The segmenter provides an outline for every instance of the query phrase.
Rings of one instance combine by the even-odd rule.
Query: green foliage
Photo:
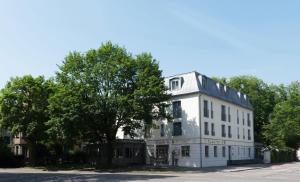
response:
[[[271,153],[271,162],[274,163],[291,162],[296,160],[296,155],[294,154],[296,154],[295,150],[287,148],[279,150],[272,150]]]
[[[22,133],[28,143],[30,150],[34,149],[33,145],[35,145],[40,142],[43,142],[46,138],[46,125],[45,125],[49,118],[47,111],[48,102],[47,101],[49,96],[52,92],[52,82],[46,80],[41,76],[35,78],[29,75],[26,76],[13,78],[6,84],[5,88],[1,90],[0,97],[0,123],[1,127],[8,129],[14,134]]]
[[[61,142],[69,143],[73,143],[77,141],[87,141],[99,144],[105,142],[111,143],[115,141],[117,130],[121,127],[126,134],[133,136],[135,130],[142,127],[144,123],[149,124],[154,119],[161,117],[166,117],[163,111],[165,106],[162,102],[169,99],[158,64],[150,54],[142,54],[134,57],[123,48],[109,42],[104,44],[98,49],[92,49],[84,54],[73,52],[68,55],[57,73],[56,79],[57,85],[55,93],[49,100],[50,105],[49,109],[51,117],[48,123],[50,127],[48,131],[51,137]],[[112,150],[107,153],[112,155]],[[110,161],[112,156],[108,156]]]
[[[283,148],[287,147],[291,148],[296,149],[300,146],[300,82],[292,82],[287,89],[286,100],[281,102],[276,105],[272,114],[270,124],[266,125],[265,128],[266,130],[264,134],[265,138],[274,146],[278,148]]]
[[[10,149],[2,138],[0,136],[0,167],[15,167],[16,163],[14,156]]]

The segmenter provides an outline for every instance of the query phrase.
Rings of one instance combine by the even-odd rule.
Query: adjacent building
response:
[[[191,72],[169,77],[165,79],[165,83],[172,95],[172,99],[169,101],[170,107],[170,112],[173,116],[173,120],[169,121],[165,120],[155,121],[156,127],[151,129],[147,138],[145,138],[146,144],[146,160],[148,164],[163,165],[169,165],[191,167],[201,167],[224,166],[237,161],[254,160],[253,116],[253,109],[248,97],[244,94],[236,90],[221,84],[197,72]]]
[[[12,138],[10,132],[5,129],[1,128],[0,129],[0,137],[4,142],[5,143],[8,145],[11,145],[12,143]]]

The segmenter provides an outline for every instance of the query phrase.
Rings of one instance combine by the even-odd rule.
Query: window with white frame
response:
[[[213,102],[211,102],[211,119],[213,119],[214,115],[213,106]]]
[[[224,145],[222,148],[222,155],[225,159],[226,155],[226,147]]]
[[[207,157],[208,159],[209,155],[209,146],[205,146],[205,157]]]
[[[205,135],[209,135],[209,131],[208,122],[204,122],[204,129],[205,129],[204,133]]]
[[[222,121],[226,121],[226,106],[225,105],[221,105],[221,119]]]
[[[204,113],[204,117],[208,118],[209,116],[208,102],[207,100],[204,100],[204,104],[203,102],[204,106],[203,109]]]
[[[190,155],[190,146],[181,146],[181,151],[182,157],[189,157]]]
[[[177,90],[181,88],[181,78],[174,78],[169,81],[170,83],[170,90]]]
[[[181,101],[175,101],[172,103],[173,111],[173,117],[176,118],[181,118],[182,116],[182,114]]]
[[[218,146],[214,146],[214,157],[217,157],[218,156],[217,152],[218,154],[217,147]]]
[[[211,135],[214,136],[215,136],[215,128],[214,123],[211,123]]]

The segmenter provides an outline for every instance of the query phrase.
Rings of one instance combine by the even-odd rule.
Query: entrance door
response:
[[[156,148],[156,159],[158,164],[168,164],[168,147],[170,146],[166,145],[157,145]]]

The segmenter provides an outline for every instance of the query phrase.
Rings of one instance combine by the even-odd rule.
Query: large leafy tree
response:
[[[270,144],[278,148],[283,148],[287,147],[295,149],[298,149],[300,145],[300,82],[293,82],[287,89],[286,100],[278,103],[275,107],[271,117],[271,122],[265,126],[266,130],[264,134],[265,138],[270,142]]]
[[[65,59],[56,76],[57,88],[55,95],[51,97],[49,109],[51,114],[51,119],[49,122],[50,128],[49,132],[51,136],[60,138],[63,141],[86,141],[100,144],[107,143],[107,165],[111,165],[112,159],[113,147],[118,129],[122,128],[125,133],[134,136],[134,131],[145,124],[151,124],[152,120],[167,116],[163,112],[166,105],[162,102],[170,98],[168,94],[167,96],[161,71],[157,63],[150,54],[142,54],[134,57],[123,48],[109,42],[104,44],[98,49],[92,49],[83,55],[77,52],[70,53]]]
[[[48,102],[47,100],[52,92],[52,87],[53,85],[51,81],[46,80],[41,76],[35,78],[29,75],[28,76],[18,77],[12,78],[0,92],[0,121],[1,127],[8,129],[14,134],[22,133],[28,145],[32,162],[35,162],[36,150],[37,146],[46,139],[46,122],[48,121],[49,117],[47,112]]]
[[[285,96],[280,95],[282,90],[282,86],[278,87],[271,87],[262,80],[256,77],[252,76],[236,76],[229,79],[223,78],[213,78],[220,82],[238,90],[248,95],[253,106],[254,112],[254,127],[255,141],[260,142],[265,142],[263,136],[263,129],[265,125],[269,123],[269,117],[272,112],[277,100],[281,100],[280,99]],[[278,94],[275,93],[275,90],[278,91]]]

